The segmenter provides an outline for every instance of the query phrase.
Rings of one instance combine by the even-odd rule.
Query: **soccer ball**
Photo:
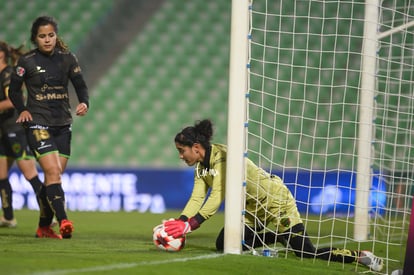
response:
[[[175,252],[179,251],[184,247],[185,243],[185,237],[175,238],[171,236],[170,236],[165,232],[163,224],[160,224],[153,229],[153,241],[156,246],[161,250],[166,251]]]

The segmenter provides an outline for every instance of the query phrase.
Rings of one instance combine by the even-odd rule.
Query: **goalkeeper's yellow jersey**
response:
[[[256,218],[262,222],[272,222],[276,227],[277,231],[282,232],[295,225],[302,222],[294,199],[291,193],[279,177],[271,175],[257,166],[250,160],[246,158],[246,199],[245,206],[246,214],[245,216],[247,225],[254,226]],[[212,144],[208,165],[198,162],[196,165],[194,173],[194,185],[192,194],[182,213],[187,217],[192,217],[197,214],[201,215],[204,219],[208,219],[217,212],[225,197],[226,167],[227,146],[220,144]]]

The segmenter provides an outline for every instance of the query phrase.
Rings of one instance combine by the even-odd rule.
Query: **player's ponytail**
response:
[[[194,127],[198,137],[199,142],[203,145],[204,148],[208,148],[210,145],[210,141],[213,135],[213,126],[211,120],[207,119],[205,119],[196,123]]]
[[[56,42],[56,47],[65,52],[69,51],[69,48],[65,42],[58,36]]]
[[[24,48],[24,43],[17,48],[9,47],[10,51],[10,55],[11,65],[15,66],[16,65],[19,58],[25,53]]]
[[[7,64],[10,57],[10,49],[9,45],[5,42],[4,41],[0,41],[0,52],[3,52],[5,57],[6,62]]]
[[[17,62],[20,56],[24,54],[24,49],[23,51],[24,45],[22,45],[17,48],[12,47],[5,42],[4,41],[0,41],[0,51],[4,53],[6,63],[14,66]]]

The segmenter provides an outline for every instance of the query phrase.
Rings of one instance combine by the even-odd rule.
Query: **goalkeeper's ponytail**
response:
[[[205,119],[195,124],[194,128],[197,135],[197,139],[200,144],[206,149],[210,147],[210,141],[213,135],[213,126],[211,120],[207,119]]]

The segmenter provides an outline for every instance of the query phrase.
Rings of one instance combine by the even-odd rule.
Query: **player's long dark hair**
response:
[[[34,20],[31,30],[31,37],[30,39],[33,44],[36,45],[36,35],[37,37],[39,27],[44,26],[49,24],[53,26],[55,33],[58,34],[58,26],[57,22],[53,17],[47,16],[40,16]],[[56,45],[56,47],[62,50],[63,51],[67,51],[70,49],[69,48],[63,41],[59,36],[57,36]]]
[[[3,41],[0,41],[0,51],[5,53],[5,60],[7,64],[14,66],[16,64],[19,57],[24,54],[24,49],[23,51],[24,45],[19,46],[18,48],[15,48],[11,46],[7,43]]]
[[[210,119],[205,119],[200,121],[196,122],[194,126],[189,126],[185,128],[180,132],[176,135],[174,141],[185,146],[189,146],[191,147],[194,143],[198,143],[202,145],[202,147],[206,149],[210,147],[210,141],[213,135],[213,125]]]

